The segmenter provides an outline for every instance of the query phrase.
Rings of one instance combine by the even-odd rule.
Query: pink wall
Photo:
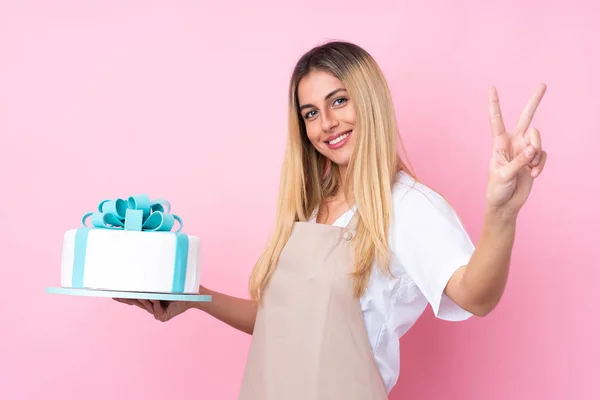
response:
[[[235,399],[250,338],[196,311],[161,325],[148,314],[109,300],[49,295],[43,289],[59,283],[62,232],[78,226],[82,214],[93,209],[100,199],[145,192],[155,197],[167,197],[184,220],[186,231],[204,239],[204,283],[217,290],[245,297],[247,276],[265,241],[271,225],[286,126],[286,88],[291,68],[302,52],[326,38],[352,40],[368,49],[384,68],[393,91],[401,130],[413,163],[422,180],[443,192],[459,212],[476,243],[480,232],[490,142],[485,91],[490,83],[498,86],[507,125],[512,127],[536,83],[542,79],[549,87],[533,125],[540,129],[550,159],[520,217],[511,277],[503,302],[491,316],[456,325],[434,320],[428,312],[403,340],[401,377],[391,399],[597,399],[600,352],[598,315],[599,247],[598,178],[600,59],[593,37],[600,37],[594,2],[523,1],[488,2],[470,1],[371,1],[321,2],[296,2],[184,2],[133,1],[125,2],[32,1],[4,2],[0,5],[0,183],[0,237],[4,283],[0,296],[0,399],[19,399]]]

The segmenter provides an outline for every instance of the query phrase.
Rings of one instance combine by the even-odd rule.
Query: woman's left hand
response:
[[[162,322],[165,322],[181,314],[191,308],[192,304],[186,301],[164,301],[140,299],[114,298],[115,301],[129,305],[133,305],[145,310],[154,316],[155,319]]]
[[[527,199],[532,188],[534,180],[542,173],[547,157],[546,153],[542,148],[540,132],[530,125],[536,110],[546,90],[546,84],[540,84],[536,89],[521,115],[514,132],[508,132],[504,125],[497,92],[493,86],[489,91],[489,111],[490,125],[493,137],[493,152],[490,162],[489,180],[487,190],[487,211],[506,217],[515,217]]]

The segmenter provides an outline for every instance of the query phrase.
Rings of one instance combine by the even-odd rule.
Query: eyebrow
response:
[[[325,100],[327,100],[336,94],[341,91],[347,91],[343,88],[339,88],[329,93],[325,98]],[[299,111],[301,111],[306,108],[308,108],[315,107],[311,104],[304,104],[306,105],[302,105],[299,109]]]

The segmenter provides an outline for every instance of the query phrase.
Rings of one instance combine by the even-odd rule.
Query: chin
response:
[[[339,149],[335,150],[330,149],[326,144],[318,151],[333,163],[341,167],[347,167],[349,163],[352,156],[353,148],[352,144],[347,142],[347,145]]]
[[[329,160],[337,165],[341,167],[347,167],[350,161],[351,155],[350,153],[346,154],[328,154],[326,155]]]

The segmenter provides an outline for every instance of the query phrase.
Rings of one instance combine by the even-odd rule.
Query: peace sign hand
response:
[[[487,191],[487,207],[489,211],[497,212],[504,216],[515,217],[527,199],[532,188],[534,179],[540,175],[544,167],[547,157],[546,152],[542,150],[540,133],[536,128],[529,128],[535,112],[546,90],[546,85],[542,83],[536,89],[522,113],[514,132],[507,132],[504,125],[497,92],[493,86],[489,91],[489,109],[490,125],[493,137],[493,152],[490,162],[490,167]]]

